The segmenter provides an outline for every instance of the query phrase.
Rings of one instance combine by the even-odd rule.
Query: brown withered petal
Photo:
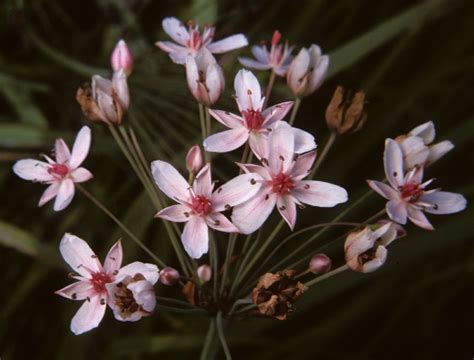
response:
[[[252,302],[257,305],[259,311],[262,315],[274,317],[280,320],[285,320],[289,313],[293,312],[293,302],[302,295],[306,288],[302,283],[294,279],[294,277],[297,272],[294,270],[285,270],[275,274],[267,273],[260,277],[260,278],[252,292]]]
[[[89,83],[79,87],[76,93],[76,99],[80,105],[84,115],[91,121],[104,122],[108,123],[105,117],[96,102],[92,96],[92,90]]]
[[[345,90],[342,86],[338,86],[336,89],[332,99],[326,110],[326,121],[329,128],[340,135],[350,132],[355,132],[361,129],[367,118],[367,114],[364,110],[365,102],[365,92],[361,90],[355,93],[349,90]]]
[[[195,305],[195,285],[193,281],[189,281],[183,286],[182,290],[182,294],[183,293],[186,299],[191,305]]]

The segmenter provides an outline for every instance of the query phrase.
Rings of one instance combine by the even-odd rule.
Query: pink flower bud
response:
[[[197,274],[200,280],[203,284],[207,282],[211,279],[212,275],[212,271],[210,266],[206,264],[204,265],[202,265],[197,268]]]
[[[186,156],[186,166],[189,172],[195,174],[202,168],[203,164],[203,159],[201,151],[199,146],[197,145],[193,145],[195,146],[191,147]]]
[[[176,284],[179,279],[180,275],[178,271],[175,269],[171,267],[165,267],[159,272],[160,278],[159,276],[159,280],[162,284],[170,286]]]
[[[123,69],[127,76],[131,74],[133,67],[133,57],[129,49],[124,40],[119,40],[113,51],[111,55],[111,65],[114,72]]]
[[[318,253],[320,254],[315,254],[312,258],[309,263],[309,268],[313,274],[322,274],[327,272],[330,270],[332,263],[331,259],[326,255],[322,253]]]

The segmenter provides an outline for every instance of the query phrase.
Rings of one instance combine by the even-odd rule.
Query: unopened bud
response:
[[[130,75],[133,69],[133,57],[127,45],[124,40],[119,40],[114,49],[111,55],[111,65],[114,72],[119,70],[123,70],[127,76]]]
[[[367,118],[367,114],[364,109],[365,103],[365,92],[361,90],[355,93],[349,90],[345,90],[342,86],[338,86],[336,89],[332,99],[326,110],[326,122],[331,131],[333,131],[340,135],[350,132],[355,132],[361,129]]]
[[[207,282],[211,279],[212,275],[212,271],[210,266],[208,265],[202,265],[197,268],[197,273],[198,277],[203,284]]]
[[[180,276],[179,272],[175,269],[171,267],[165,267],[159,272],[160,278],[159,276],[159,280],[162,284],[170,286],[176,284],[180,277]]]
[[[326,255],[322,253],[318,253],[320,254],[315,254],[312,258],[309,263],[309,268],[312,273],[317,274],[322,274],[327,272],[331,269],[332,263],[331,259]]]
[[[197,145],[193,145],[195,146],[191,147],[186,156],[186,166],[189,172],[193,174],[196,174],[202,168],[203,164],[203,160],[202,153],[199,146]]]

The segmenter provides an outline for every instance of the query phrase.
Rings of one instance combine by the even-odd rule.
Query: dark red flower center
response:
[[[197,50],[199,50],[203,42],[201,35],[199,32],[199,31],[193,29],[193,30],[190,31],[190,36],[188,41],[187,42],[187,46],[192,49]]]
[[[206,215],[210,212],[212,203],[210,201],[207,197],[200,195],[192,198],[192,200],[191,207],[194,212],[200,215]]]
[[[401,194],[402,198],[406,199],[408,198],[410,202],[414,202],[418,200],[422,194],[423,194],[424,190],[420,185],[419,183],[407,183],[409,184],[404,184],[401,189]]]
[[[264,121],[264,119],[260,111],[256,111],[252,109],[252,110],[243,111],[242,114],[244,117],[246,123],[246,127],[250,130],[260,130]]]
[[[67,165],[63,164],[52,164],[49,169],[49,173],[52,174],[62,177],[66,176],[69,172],[69,169]]]
[[[110,283],[113,281],[110,276],[103,272],[96,272],[91,274],[91,278],[90,282],[91,282],[96,292],[102,292],[106,291],[106,287],[104,286],[108,283]]]
[[[273,192],[282,194],[290,192],[290,191],[294,186],[292,179],[287,175],[283,173],[281,173],[273,177],[272,182],[272,188]]]

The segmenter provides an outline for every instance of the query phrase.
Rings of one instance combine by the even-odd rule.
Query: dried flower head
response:
[[[326,110],[326,122],[331,131],[333,131],[340,135],[350,132],[355,132],[361,129],[367,118],[367,114],[364,110],[365,102],[365,92],[361,90],[355,93],[350,90],[345,90],[342,86],[338,86]]]
[[[280,320],[285,320],[289,313],[293,312],[293,302],[301,296],[306,289],[302,283],[294,279],[294,277],[297,272],[294,270],[285,270],[275,274],[267,273],[260,277],[256,287],[252,290],[252,300],[254,304],[258,306],[258,309],[261,314],[267,316],[274,317]]]

